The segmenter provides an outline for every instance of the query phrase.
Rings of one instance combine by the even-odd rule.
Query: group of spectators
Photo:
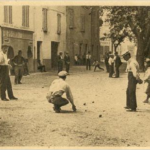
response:
[[[119,78],[120,75],[119,68],[120,67],[122,63],[120,58],[118,54],[118,52],[115,52],[114,56],[111,52],[109,52],[105,54],[105,63],[107,72],[109,73],[109,77],[112,78],[112,77]]]

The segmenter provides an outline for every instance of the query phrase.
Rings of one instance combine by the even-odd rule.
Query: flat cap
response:
[[[130,54],[130,52],[128,51],[124,52],[122,55],[123,57]]]
[[[66,71],[62,71],[58,73],[58,76],[61,77],[67,76],[68,73]]]

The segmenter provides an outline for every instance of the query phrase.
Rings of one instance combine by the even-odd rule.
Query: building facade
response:
[[[0,42],[0,46],[3,44],[7,44],[9,45],[8,54],[7,52],[8,58],[12,59],[18,52],[18,50],[22,50],[23,56],[24,57],[27,59],[28,59],[29,69],[31,71],[33,71],[33,35],[34,31],[33,24],[33,7],[29,6],[0,6],[0,35],[1,39]]]
[[[91,52],[93,60],[94,59],[99,59],[99,16],[98,11],[99,13],[99,7],[93,7],[73,6],[67,6],[66,9],[67,14],[66,17],[66,29],[66,50],[69,52],[71,59],[72,64],[74,64],[74,57],[76,54],[80,57],[78,58],[82,61],[79,63],[84,64],[85,62],[85,56],[89,50]]]
[[[41,61],[43,65],[45,65],[47,70],[51,69],[52,68],[56,68],[57,64],[57,56],[60,51],[64,52],[66,49],[66,7],[64,6],[37,6],[35,7],[34,8],[35,13],[34,20],[35,26],[34,30],[35,32],[34,36],[35,54],[35,69],[36,71],[38,65],[37,63],[39,59]]]

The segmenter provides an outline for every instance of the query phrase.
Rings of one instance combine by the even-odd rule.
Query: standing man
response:
[[[24,71],[25,60],[22,56],[22,52],[20,49],[18,52],[18,55],[15,56],[13,60],[14,66],[15,75],[15,79],[14,83],[17,84],[22,84],[21,81]]]
[[[111,79],[114,73],[114,55],[113,54],[109,54],[109,62],[108,60],[109,66],[109,76]]]
[[[68,52],[66,52],[65,55],[64,60],[66,68],[66,71],[69,75],[70,65],[70,55],[69,57]]]
[[[17,99],[13,94],[12,87],[9,75],[9,66],[8,68],[9,59],[7,59],[7,55],[6,54],[8,50],[8,46],[6,45],[2,45],[2,50],[0,50],[0,96],[1,100],[6,101],[13,100],[17,100]],[[6,97],[6,89],[8,94],[9,99],[8,100]]]
[[[114,65],[115,69],[115,78],[119,78],[120,72],[119,71],[119,67],[120,67],[122,63],[120,58],[117,51],[116,53],[115,51],[115,56],[114,61],[115,61]]]
[[[61,107],[68,104],[68,102],[69,104],[68,99],[72,105],[73,112],[74,111],[76,111],[76,105],[75,107],[74,102],[70,87],[69,86],[65,81],[67,76],[67,72],[66,71],[62,71],[58,73],[59,79],[55,79],[52,83],[49,89],[49,93],[47,94],[47,98],[50,103],[54,104],[54,108],[53,108],[56,113],[60,113]],[[62,97],[64,93],[66,93],[67,99]]]
[[[139,73],[139,65],[137,61],[135,59],[131,58],[131,56],[130,52],[127,52],[122,55],[125,60],[127,61],[127,66],[128,78],[128,82],[127,93],[126,91],[127,96],[126,107],[124,108],[128,109],[132,109],[129,111],[136,111],[137,106],[136,95],[136,87],[137,83],[141,84],[139,75],[138,71]]]
[[[86,56],[86,70],[91,70],[91,55],[89,50],[88,53]]]
[[[104,57],[105,61],[106,71],[109,72],[109,62],[108,64],[109,57],[109,53],[105,53],[105,59]]]
[[[63,70],[63,59],[62,52],[59,52],[58,59],[57,57],[58,61],[58,73]]]

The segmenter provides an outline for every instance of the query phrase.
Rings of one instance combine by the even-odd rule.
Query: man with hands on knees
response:
[[[59,79],[55,79],[50,86],[49,91],[47,95],[47,98],[48,102],[53,104],[54,106],[53,108],[56,113],[60,113],[61,109],[62,106],[66,105],[70,102],[72,104],[72,108],[75,113],[76,109],[76,106],[75,106],[72,94],[70,87],[66,81],[65,81],[67,77],[67,73],[66,71],[62,71],[58,73]],[[66,94],[67,99],[62,97],[65,92]]]

